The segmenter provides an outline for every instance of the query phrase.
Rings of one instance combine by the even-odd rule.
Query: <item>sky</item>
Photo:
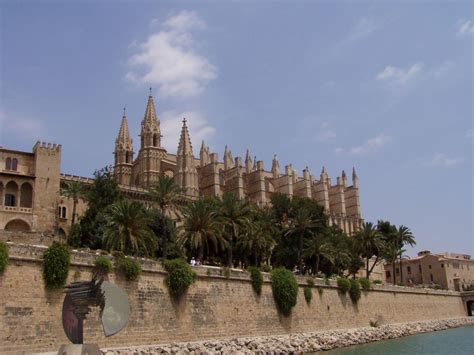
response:
[[[324,165],[334,182],[343,169],[349,173],[355,167],[359,177],[362,216],[367,221],[388,220],[395,224],[409,226],[417,241],[416,247],[407,251],[410,256],[421,250],[473,253],[473,53],[474,27],[473,4],[469,1],[176,1],[41,1],[3,0],[0,5],[0,146],[29,152],[37,140],[62,144],[62,172],[90,177],[95,170],[113,163],[114,143],[125,106],[135,152],[139,149],[139,130],[151,86],[162,130],[164,147],[171,153],[176,153],[182,117],[187,118],[195,156],[203,139],[222,160],[225,145],[237,156],[245,156],[246,148],[270,169],[273,155],[277,154],[281,167],[291,163],[300,173],[307,166],[317,179]]]

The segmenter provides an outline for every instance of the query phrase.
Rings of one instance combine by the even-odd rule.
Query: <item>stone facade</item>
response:
[[[161,145],[161,130],[152,95],[149,95],[144,116],[141,123],[140,148],[135,159],[133,141],[130,136],[127,119],[124,111],[115,145],[114,158],[114,173],[121,189],[131,200],[148,201],[147,191],[157,180],[160,174],[170,175],[183,190],[187,198],[194,199],[200,196],[221,196],[225,192],[234,192],[239,199],[243,198],[260,205],[268,204],[272,193],[276,192],[315,199],[324,209],[329,218],[329,223],[337,226],[350,235],[358,230],[363,222],[361,215],[358,177],[353,169],[351,186],[344,172],[332,183],[327,171],[323,168],[317,180],[306,167],[301,177],[289,164],[281,171],[277,156],[273,158],[271,170],[265,170],[263,161],[252,158],[248,150],[244,161],[239,157],[234,157],[226,145],[222,161],[202,142],[199,157],[195,157],[187,125],[184,119],[176,154],[170,154]],[[71,224],[73,200],[61,195],[60,186],[74,180],[87,185],[92,183],[92,179],[61,173],[61,145],[37,142],[31,152],[16,151],[0,147],[0,230],[26,231],[60,235],[67,234]],[[88,206],[80,199],[76,211],[79,217]]]
[[[302,290],[307,285],[305,277],[298,278],[300,285],[297,304],[289,317],[284,317],[277,312],[268,275],[264,274],[264,283],[261,296],[254,294],[248,272],[232,269],[228,278],[219,268],[207,267],[194,268],[199,276],[180,303],[172,301],[164,282],[165,273],[157,261],[141,260],[143,271],[138,281],[128,283],[121,275],[109,274],[109,281],[116,283],[127,292],[131,305],[131,319],[125,330],[110,338],[104,338],[98,318],[98,311],[93,309],[85,323],[85,342],[98,343],[100,347],[110,347],[200,340],[301,333],[368,326],[370,321],[378,321],[381,325],[405,322],[463,317],[467,314],[461,295],[457,292],[393,287],[374,286],[374,289],[363,293],[357,305],[353,304],[348,296],[339,293],[333,280],[328,286],[322,279],[316,281],[316,286],[324,291],[320,294],[313,288],[313,301],[307,305]],[[10,262],[0,279],[0,353],[18,353],[22,351],[55,351],[62,344],[68,343],[61,325],[61,310],[64,293],[60,290],[55,291],[45,290],[42,277],[41,259],[46,247],[39,247],[10,244]],[[82,252],[72,252],[72,264],[68,281],[90,279],[93,260],[97,256]]]
[[[418,253],[417,257],[409,259],[402,259],[402,266],[403,282],[406,286],[407,284],[420,285],[432,285],[436,284],[446,289],[462,291],[462,286],[474,285],[474,262],[469,255],[452,253],[434,254],[428,251],[423,251]],[[385,264],[386,282],[393,282],[393,267],[391,263]],[[398,262],[395,268],[396,278],[396,282],[400,283],[400,265]]]
[[[141,125],[140,146],[137,158],[134,159],[133,141],[129,132],[127,119],[124,112],[115,145],[115,174],[118,182],[124,189],[131,186],[147,189],[153,185],[161,173],[174,177],[175,181],[184,191],[186,196],[191,199],[200,196],[221,196],[225,192],[233,192],[239,198],[248,200],[260,205],[269,203],[272,192],[278,192],[293,196],[313,198],[324,208],[329,218],[330,223],[338,226],[347,233],[351,234],[359,229],[363,221],[361,216],[358,178],[354,169],[352,175],[352,183],[350,187],[344,170],[336,180],[336,184],[332,184],[327,171],[323,168],[318,180],[310,172],[308,168],[304,169],[301,177],[289,164],[281,173],[278,159],[274,155],[271,171],[264,170],[264,162],[251,157],[248,149],[244,163],[241,157],[234,157],[226,145],[222,161],[218,161],[218,154],[213,152],[202,142],[198,159],[194,155],[188,129],[184,118],[176,156],[168,153],[161,145],[161,130],[152,95],[149,97]]]

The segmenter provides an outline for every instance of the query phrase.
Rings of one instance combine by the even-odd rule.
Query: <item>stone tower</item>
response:
[[[115,141],[115,149],[114,154],[115,158],[114,169],[115,176],[117,183],[124,185],[129,185],[131,184],[133,161],[133,142],[130,137],[127,119],[125,113],[125,108],[123,115],[119,132],[117,137]]]
[[[161,137],[160,124],[155,109],[153,98],[150,93],[144,117],[141,123],[140,144],[140,148],[134,168],[133,181],[135,185],[143,187],[150,187],[155,182],[156,182],[161,171],[161,162],[166,156],[166,150],[161,145]]]
[[[182,188],[185,195],[189,197],[196,198],[199,196],[198,173],[195,167],[195,162],[188,130],[186,123],[186,119],[183,119],[183,123],[178,147],[176,168],[174,178],[175,183]]]

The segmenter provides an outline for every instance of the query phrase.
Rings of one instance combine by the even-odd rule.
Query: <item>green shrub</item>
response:
[[[380,280],[375,280],[374,279],[373,284],[381,284],[384,283]]]
[[[323,296],[322,295],[324,291],[325,290],[321,287],[319,287],[317,288],[319,296]]]
[[[274,297],[277,307],[282,314],[287,315],[291,314],[291,309],[295,306],[297,302],[298,288],[298,284],[296,279],[292,272],[284,268],[276,268],[271,273],[271,277],[273,297]]]
[[[379,323],[376,319],[375,321],[370,320],[369,323],[370,326],[376,328],[380,327],[379,326]]]
[[[63,287],[67,279],[70,263],[70,255],[68,250],[66,247],[55,241],[46,251],[43,258],[43,277],[46,287],[51,289],[56,288]]]
[[[118,271],[122,272],[126,279],[126,280],[131,281],[135,281],[139,276],[142,270],[141,271],[141,266],[134,260],[130,258],[124,257],[120,257],[116,263]]]
[[[361,278],[360,277],[359,282],[363,290],[370,290],[371,288],[371,281],[369,279],[365,278]]]
[[[0,273],[2,273],[5,269],[7,265],[9,260],[9,256],[8,247],[6,243],[2,241],[0,241]]]
[[[350,279],[350,285],[349,294],[352,301],[352,302],[357,303],[361,297],[361,290],[360,285],[358,281],[354,279]]]
[[[163,264],[165,269],[168,273],[165,279],[165,283],[169,291],[172,296],[178,298],[182,296],[187,290],[191,284],[195,281],[196,275],[192,268],[185,260],[181,259],[174,259],[170,260],[165,260]]]
[[[107,258],[103,256],[100,256],[95,259],[94,264],[97,271],[104,274],[107,274],[113,271],[113,265],[111,261]]]
[[[250,274],[253,289],[257,295],[260,295],[261,293],[263,282],[263,277],[261,272],[257,267],[251,266],[248,270]]]
[[[315,285],[314,279],[310,277],[307,278],[307,283],[309,287],[314,287]]]
[[[304,296],[307,303],[309,305],[312,299],[312,289],[309,287],[305,287],[304,290]]]
[[[346,278],[342,277],[337,279],[337,284],[340,290],[343,294],[345,294],[350,290],[351,284],[349,280]]]
[[[260,266],[260,270],[263,272],[270,272],[271,270],[271,269],[270,265],[266,264],[264,264]]]

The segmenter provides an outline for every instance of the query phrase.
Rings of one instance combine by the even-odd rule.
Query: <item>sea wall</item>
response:
[[[306,303],[303,292],[307,279],[301,278],[297,304],[289,317],[284,317],[277,312],[272,295],[271,284],[266,274],[261,296],[254,294],[247,272],[232,270],[228,276],[219,268],[197,267],[198,278],[180,303],[173,302],[164,283],[165,272],[157,261],[141,260],[143,272],[137,282],[128,282],[119,275],[109,274],[109,281],[114,282],[127,291],[131,303],[132,317],[126,329],[111,338],[104,338],[99,321],[97,309],[91,312],[85,324],[85,342],[98,344],[103,348],[239,337],[250,337],[313,332],[324,330],[365,327],[372,321],[384,324],[429,320],[446,319],[465,316],[465,310],[459,293],[452,291],[440,291],[419,289],[378,287],[363,293],[358,303],[354,305],[348,296],[340,294],[334,283],[327,285],[322,280],[316,284],[322,293],[313,288],[313,298],[310,304]],[[42,277],[42,256],[46,248],[38,246],[10,244],[10,262],[4,273],[0,275],[0,353],[29,351],[51,351],[68,342],[62,329],[61,312],[64,295],[61,290],[55,291],[45,290]],[[92,265],[95,255],[83,252],[73,252],[69,281],[90,279]]]

